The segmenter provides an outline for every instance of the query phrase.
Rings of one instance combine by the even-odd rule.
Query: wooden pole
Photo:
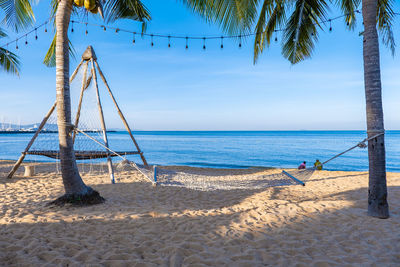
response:
[[[72,82],[77,74],[79,69],[80,69],[81,66],[84,61],[83,59],[82,59],[75,70],[74,71],[70,78],[70,83]]]
[[[86,88],[86,79],[88,67],[89,62],[87,61],[86,61],[84,66],[84,70],[82,82],[82,86],[79,99],[78,107],[76,116],[74,126],[77,127],[78,127],[80,116],[81,109],[83,97],[84,92]],[[75,131],[74,130],[73,137],[73,142],[74,144],[75,140],[77,132]]]
[[[292,179],[299,184],[302,184],[300,185],[305,186],[305,183],[298,179],[293,176],[287,172],[283,170],[282,173],[286,175],[287,176]]]
[[[112,183],[115,184],[114,174],[113,169],[112,162],[108,148],[109,148],[107,135],[106,130],[106,126],[105,124],[103,111],[100,99],[96,73],[95,67],[93,62],[93,58],[91,59],[92,67],[92,71],[93,79],[96,90],[97,101],[100,117],[102,130],[103,132],[103,137],[105,144],[106,149],[107,147],[107,161],[109,173],[111,180]]]
[[[11,170],[8,175],[7,178],[11,179],[23,161],[27,153],[33,144],[38,135],[45,125],[47,121],[51,115],[54,111],[56,107],[57,102],[55,102],[46,115],[42,121],[40,125],[32,138],[23,152],[22,152],[20,157]]]
[[[33,144],[38,135],[43,128],[56,107],[57,101],[55,101],[55,102],[46,115],[42,121],[39,127],[25,149],[24,152],[22,152],[20,157],[15,164],[12,169],[7,176],[7,178],[11,179],[22,163],[27,153]],[[84,60],[82,59],[81,61],[76,68],[71,76],[70,80],[70,84],[73,81],[77,74]]]
[[[144,156],[142,151],[140,150],[139,146],[136,141],[128,124],[124,116],[117,103],[109,86],[103,74],[97,61],[98,60],[94,60],[94,61],[99,72],[99,74],[103,81],[115,105],[117,109],[118,113],[122,120],[124,124],[124,125],[128,132],[145,166],[146,167],[148,167],[148,164]]]

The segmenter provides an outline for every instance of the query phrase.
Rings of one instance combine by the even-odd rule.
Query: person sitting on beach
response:
[[[299,165],[298,168],[299,169],[306,169],[306,161],[305,161]]]
[[[316,168],[318,170],[322,170],[323,165],[322,164],[318,159],[317,159],[315,163],[314,164],[314,168]]]

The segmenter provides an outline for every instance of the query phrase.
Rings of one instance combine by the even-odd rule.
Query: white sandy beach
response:
[[[12,180],[5,179],[6,173],[13,163],[9,161],[1,161],[0,166],[0,266],[7,266],[316,266],[400,266],[400,173],[388,173],[388,187],[391,218],[383,220],[366,216],[368,176],[366,172],[316,171],[304,187],[297,185],[274,187],[254,190],[198,191],[183,188],[158,186],[154,187],[135,171],[119,173],[116,185],[110,184],[107,175],[83,175],[84,181],[102,194],[107,200],[104,204],[81,208],[73,207],[46,207],[46,203],[63,194],[61,178],[54,172],[54,168],[38,167],[36,177],[23,178],[21,172]],[[257,174],[244,170],[197,169],[198,172],[227,179]],[[267,173],[277,170],[259,170]],[[175,167],[183,170],[189,167]]]

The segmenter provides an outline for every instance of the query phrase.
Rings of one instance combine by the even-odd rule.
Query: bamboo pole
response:
[[[57,102],[55,102],[46,115],[42,121],[40,125],[32,138],[23,152],[22,152],[20,157],[11,170],[6,178],[11,179],[20,166],[24,159],[27,153],[33,144],[38,135],[45,125],[47,121],[51,115],[54,111],[56,107]]]
[[[124,124],[124,125],[128,132],[145,166],[146,167],[148,167],[148,164],[144,156],[142,151],[140,149],[138,144],[135,139],[129,126],[121,110],[118,105],[110,88],[105,78],[97,61],[98,60],[94,60],[94,62],[99,72],[99,74],[103,81],[113,101],[113,102],[117,109],[118,113],[122,120]]]
[[[305,183],[302,181],[298,179],[292,175],[287,172],[283,170],[282,173],[286,175],[287,176],[292,179],[299,184],[302,184],[300,185],[305,186]]]
[[[80,116],[81,109],[83,97],[84,92],[86,88],[86,79],[89,62],[87,61],[86,61],[84,66],[84,70],[82,82],[82,86],[79,99],[78,107],[74,125],[76,127],[78,127]],[[73,133],[73,145],[75,142],[75,140],[77,132],[75,130]]]
[[[72,82],[77,74],[79,69],[80,69],[81,66],[84,61],[83,59],[82,59],[75,70],[74,71],[70,78],[70,83]]]
[[[113,169],[111,157],[110,157],[108,141],[106,130],[106,126],[105,124],[103,111],[100,99],[99,91],[95,67],[93,62],[93,58],[90,60],[92,64],[92,71],[93,79],[96,90],[97,101],[100,117],[101,125],[103,133],[103,137],[105,144],[106,150],[108,155],[107,157],[107,161],[109,173],[111,180],[112,183],[115,184],[114,174]]]

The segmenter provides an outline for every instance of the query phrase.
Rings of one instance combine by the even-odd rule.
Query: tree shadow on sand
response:
[[[104,184],[93,186],[109,200],[103,205],[82,208],[66,207],[61,209],[40,207],[39,223],[13,223],[0,226],[0,262],[7,266],[31,265],[36,266],[47,265],[75,266],[90,265],[123,266],[147,265],[152,266],[261,266],[269,265],[292,266],[298,264],[308,266],[375,265],[396,266],[400,264],[400,238],[397,234],[400,223],[399,187],[389,187],[391,218],[384,221],[366,216],[366,188],[319,196],[319,201],[307,194],[288,196],[289,187],[276,187],[265,190],[238,190],[223,193],[218,191],[204,192],[180,188],[153,187],[146,183],[121,183],[116,185]],[[299,187],[304,191],[308,187]]]

